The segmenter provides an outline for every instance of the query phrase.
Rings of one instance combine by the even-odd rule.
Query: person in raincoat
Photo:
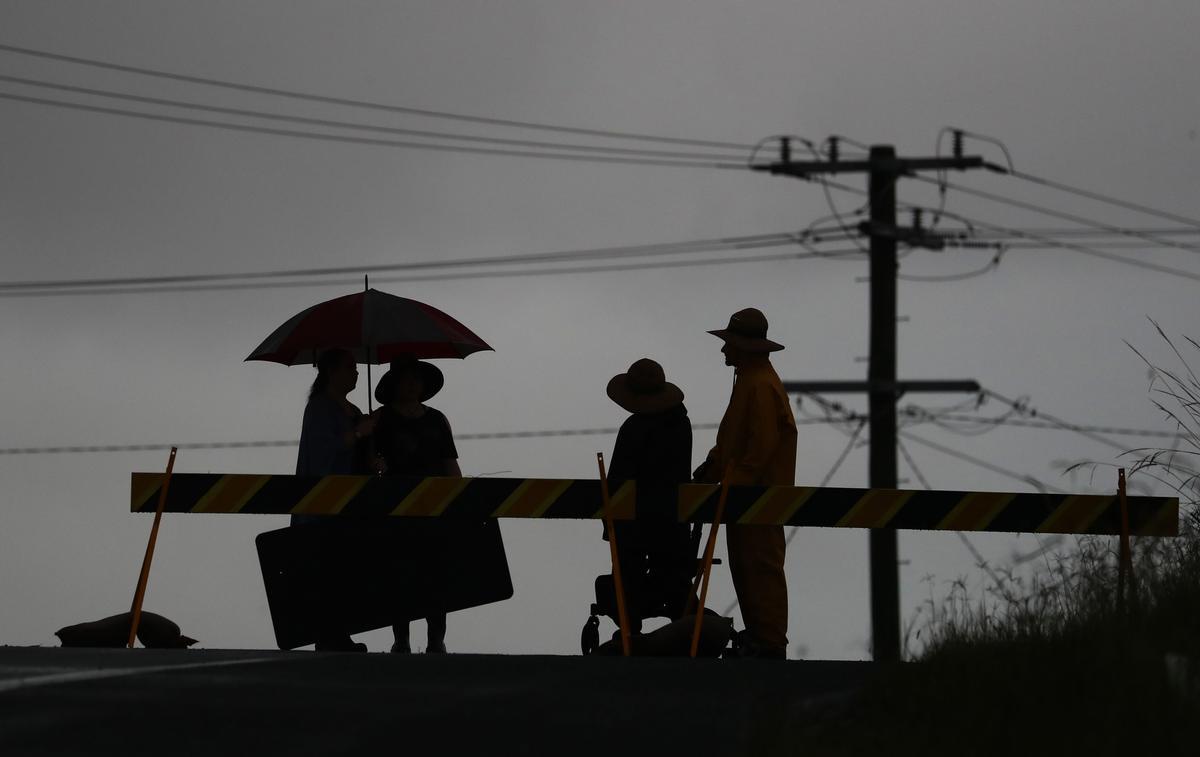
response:
[[[353,354],[343,349],[330,349],[322,353],[316,361],[317,375],[311,387],[304,412],[295,474],[305,476],[324,476],[334,474],[367,474],[367,453],[368,439],[375,430],[376,418],[364,414],[346,397],[357,385],[358,372]],[[337,587],[331,583],[320,583],[312,587],[311,606],[318,637],[315,646],[318,651],[366,651],[365,645],[353,642],[343,625]],[[338,527],[324,516],[294,515],[291,520],[292,526],[331,529]],[[326,530],[326,537],[333,536],[333,532]]]
[[[784,346],[766,338],[768,321],[762,312],[750,307],[731,315],[727,328],[708,332],[722,339],[725,364],[735,369],[735,380],[729,403],[719,426],[716,443],[696,473],[697,480],[707,483],[719,483],[727,470],[729,485],[795,485],[797,430],[789,399],[768,357],[771,352],[782,350]],[[787,585],[784,571],[785,539],[782,526],[728,524],[726,536],[730,570],[745,627],[741,651],[742,655],[783,659],[786,655],[788,615]]]
[[[692,430],[680,387],[666,381],[664,370],[658,362],[645,358],[635,361],[626,372],[613,377],[607,385],[607,396],[631,415],[620,425],[607,475],[615,481],[637,481],[638,521],[616,523],[617,546],[625,592],[631,609],[630,618],[633,633],[640,632],[641,619],[662,614],[676,620],[683,612],[695,567],[695,557],[687,525],[678,523],[676,509],[678,485],[689,481],[691,469]]]
[[[375,470],[393,475],[462,477],[449,420],[438,410],[423,404],[442,388],[444,381],[441,371],[434,365],[409,356],[391,362],[390,369],[380,380],[374,393],[381,404],[380,421],[375,433],[375,447],[381,463]],[[446,613],[442,612],[427,616],[427,653],[445,653]],[[446,537],[455,525],[438,522],[407,522],[393,526],[408,529],[427,529],[432,536]],[[408,654],[411,650],[408,622],[393,624],[394,642],[391,652]]]

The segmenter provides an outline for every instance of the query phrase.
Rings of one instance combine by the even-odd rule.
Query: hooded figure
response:
[[[615,523],[619,559],[629,605],[632,630],[638,632],[641,619],[663,615],[676,619],[682,614],[695,568],[695,556],[687,525],[677,522],[677,486],[690,480],[692,431],[680,388],[666,381],[662,366],[650,359],[639,359],[624,373],[611,378],[606,392],[613,401],[631,414],[619,428],[608,474],[613,481],[633,480],[637,482],[638,521]]]

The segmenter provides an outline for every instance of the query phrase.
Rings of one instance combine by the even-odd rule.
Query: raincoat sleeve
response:
[[[780,441],[780,432],[775,399],[768,387],[756,386],[749,394],[739,409],[743,415],[738,420],[738,425],[745,436],[742,454],[731,460],[732,469],[729,485],[753,485],[760,482]]]

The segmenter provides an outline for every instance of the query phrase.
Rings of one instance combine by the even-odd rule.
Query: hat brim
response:
[[[720,329],[707,332],[747,352],[773,352],[785,349],[784,345],[765,338],[754,338],[738,334],[728,329]]]
[[[677,386],[667,381],[660,390],[652,394],[636,393],[630,387],[628,375],[623,373],[613,377],[608,383],[606,391],[609,398],[628,412],[636,414],[646,414],[666,411],[683,403],[684,392]]]
[[[415,365],[420,375],[422,386],[422,394],[419,401],[423,402],[435,396],[444,387],[444,376],[441,370],[434,365],[423,361],[417,361]],[[388,370],[379,380],[374,391],[375,399],[382,405],[390,404],[393,398],[395,377],[393,370]]]

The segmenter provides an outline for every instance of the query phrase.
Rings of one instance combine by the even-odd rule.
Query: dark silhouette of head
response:
[[[334,348],[322,352],[316,361],[317,375],[310,389],[309,399],[323,393],[334,393],[341,398],[353,390],[357,383],[358,371],[353,355],[345,349]]]
[[[440,369],[430,363],[418,360],[412,354],[404,354],[391,361],[390,368],[380,379],[375,391],[375,397],[383,405],[406,405],[416,402],[424,402],[439,392],[444,384],[444,377]]]
[[[708,332],[722,339],[726,365],[741,367],[751,362],[768,360],[769,353],[784,349],[782,345],[766,338],[768,323],[764,314],[756,308],[747,308],[731,315],[727,328]]]

